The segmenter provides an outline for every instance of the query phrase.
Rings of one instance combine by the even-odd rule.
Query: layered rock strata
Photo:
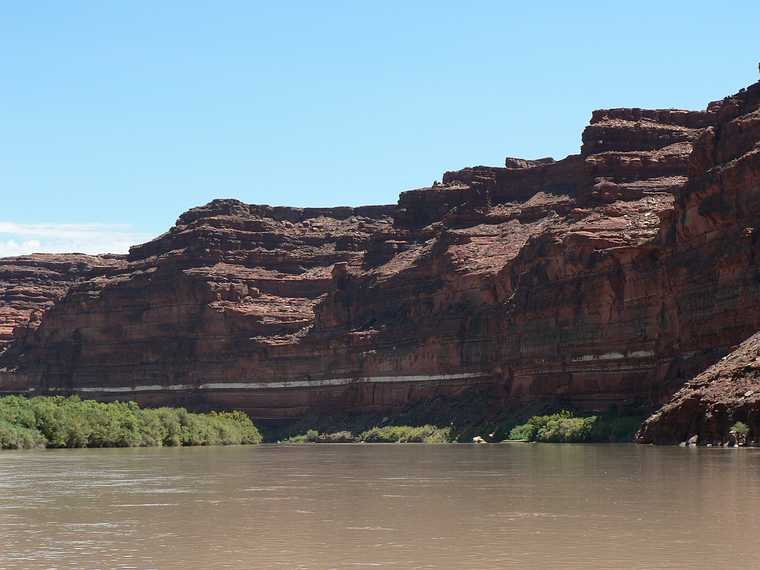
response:
[[[131,250],[126,262],[107,273],[80,280],[42,316],[40,325],[10,344],[0,363],[12,372],[0,373],[0,385],[41,392],[80,393],[99,398],[133,398],[144,403],[243,408],[262,420],[295,417],[314,410],[351,411],[393,409],[436,395],[454,396],[474,386],[487,386],[505,406],[550,399],[587,409],[658,403],[758,328],[760,312],[754,275],[754,200],[746,189],[753,184],[754,104],[756,85],[703,111],[620,109],[596,111],[583,135],[582,153],[556,161],[507,158],[504,168],[480,166],[443,174],[442,184],[402,193],[397,205],[359,208],[299,209],[249,205],[222,199],[184,213],[169,232]]]
[[[704,131],[697,142],[689,164],[689,181],[684,191],[679,194],[673,218],[669,226],[673,252],[668,282],[680,291],[676,300],[679,310],[677,341],[685,352],[711,349],[716,357],[727,353],[737,344],[760,329],[760,230],[757,225],[760,214],[760,84],[755,84],[721,103],[714,125]],[[641,442],[672,443],[697,435],[705,442],[727,438],[730,421],[747,420],[754,426],[754,437],[760,436],[751,391],[755,381],[754,359],[759,356],[757,336],[753,336],[727,357],[686,385],[669,403],[646,422],[639,436]]]
[[[125,260],[120,256],[94,256],[79,254],[36,254],[20,257],[0,258],[0,353],[14,339],[14,335],[19,336],[39,326],[43,314],[57,302],[63,298],[73,284],[80,280],[106,274],[125,265]]]

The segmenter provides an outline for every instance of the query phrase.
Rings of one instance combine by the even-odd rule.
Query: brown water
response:
[[[560,568],[760,568],[760,450],[658,448],[629,445],[509,445],[488,446],[338,445],[135,450],[76,450],[0,453],[0,569],[96,568],[221,569],[327,569],[334,568],[449,569]]]

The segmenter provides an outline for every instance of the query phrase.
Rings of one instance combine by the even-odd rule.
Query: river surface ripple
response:
[[[163,449],[77,450],[0,452],[0,569],[319,569],[368,568],[485,570],[511,568],[627,569],[632,568],[760,568],[760,462],[760,449],[693,449],[622,445],[509,444],[485,446],[459,445],[328,445]]]

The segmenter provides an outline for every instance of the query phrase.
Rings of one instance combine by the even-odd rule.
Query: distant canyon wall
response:
[[[474,387],[486,388],[507,407],[545,399],[589,410],[662,404],[685,383],[760,328],[760,293],[756,259],[758,183],[758,83],[701,111],[622,109],[596,110],[583,134],[581,152],[556,161],[507,158],[504,167],[474,167],[445,173],[440,184],[402,193],[396,205],[305,209],[248,205],[235,200],[217,200],[184,213],[168,232],[120,257],[93,258],[73,272],[49,269],[50,263],[67,263],[67,256],[0,260],[0,268],[9,267],[0,283],[0,390],[36,393],[78,393],[102,399],[131,398],[145,403],[240,408],[261,419],[286,419],[321,410],[333,412],[393,409],[440,394],[455,395]],[[39,296],[8,294],[31,283],[41,292]]]

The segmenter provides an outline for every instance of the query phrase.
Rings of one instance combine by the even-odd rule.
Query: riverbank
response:
[[[553,443],[587,443],[632,442],[642,420],[642,416],[634,416],[610,414],[583,416],[564,410],[548,415],[536,415],[529,417],[525,423],[518,423],[515,416],[507,416],[491,423],[479,423],[481,430],[475,430],[472,425],[405,424],[400,424],[397,418],[383,418],[379,420],[372,415],[335,419],[323,418],[312,427],[303,431],[303,419],[294,426],[280,428],[279,437],[265,432],[266,441],[290,444],[321,443],[473,443],[494,443],[519,441]]]
[[[239,412],[192,413],[183,408],[142,408],[135,402],[101,402],[73,397],[37,397],[7,396],[0,398],[0,449],[115,447],[164,447],[257,444],[263,442],[293,444],[328,443],[421,443],[426,444],[519,441],[563,443],[598,442],[631,442],[641,420],[638,416],[613,415],[577,416],[567,411],[531,416],[505,413],[488,418],[461,408],[448,414],[439,406],[407,411],[391,417],[376,414],[306,417],[288,425],[264,429],[262,433],[246,414]]]
[[[474,437],[493,433],[493,441],[505,440],[514,426],[524,422],[534,415],[556,411],[559,407],[555,403],[537,402],[515,408],[505,406],[503,400],[488,389],[471,389],[455,397],[442,395],[411,403],[400,410],[392,411],[360,413],[312,413],[284,424],[264,424],[260,426],[265,442],[301,442],[305,439],[334,440],[343,438],[335,434],[350,432],[352,440],[359,438],[367,431],[385,428],[384,434],[393,439],[398,435],[399,442],[413,442],[417,439],[411,431],[426,426],[432,426],[438,430],[448,430],[445,437],[447,442],[471,443]],[[393,434],[388,428],[400,428],[405,431],[400,434]],[[314,438],[314,432],[318,433],[318,438]]]
[[[188,412],[185,408],[169,408],[143,409],[133,402],[118,402],[106,403],[72,397],[35,397],[8,396],[0,398],[0,449],[119,447],[164,447],[257,444],[264,438],[248,416],[241,412],[212,412],[205,414]]]
[[[396,426],[374,427],[355,435],[349,431],[341,431],[330,433],[321,433],[313,429],[308,431],[304,434],[295,435],[285,439],[280,443],[291,444],[320,443],[420,443],[431,444],[452,443],[456,441],[454,430],[450,427],[438,427],[433,425],[413,426]]]
[[[532,416],[526,423],[518,425],[511,429],[507,439],[513,441],[525,441],[551,443],[592,443],[615,442],[632,442],[643,418],[637,416],[602,415],[578,416],[565,410],[549,415]]]

